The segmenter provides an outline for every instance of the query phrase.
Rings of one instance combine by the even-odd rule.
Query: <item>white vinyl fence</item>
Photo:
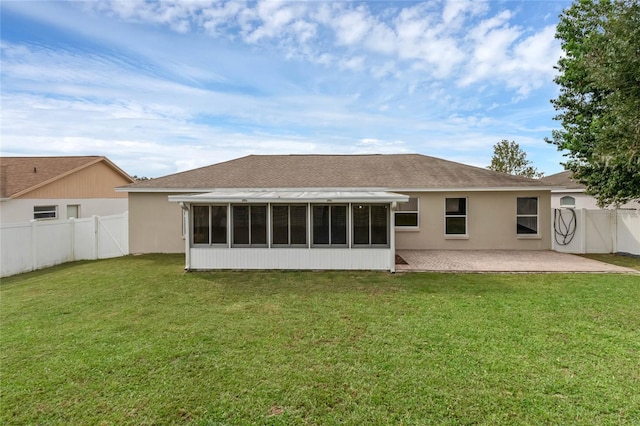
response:
[[[553,249],[560,252],[571,253],[626,253],[640,256],[640,210],[620,210],[554,209],[554,242]]]
[[[129,254],[128,239],[128,212],[118,215],[65,220],[43,221],[34,221],[23,223],[12,223],[0,225],[0,276],[4,277],[76,260],[91,260],[123,256]]]

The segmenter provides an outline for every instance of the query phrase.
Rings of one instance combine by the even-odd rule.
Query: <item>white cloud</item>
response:
[[[545,97],[559,52],[553,26],[538,27],[521,23],[518,12],[496,10],[505,3],[454,0],[446,2],[375,4],[308,2],[247,2],[227,1],[201,2],[109,2],[91,5],[92,13],[85,16],[87,3],[48,3],[25,14],[89,42],[63,48],[57,42],[39,44],[2,41],[3,120],[2,147],[3,154],[104,153],[130,173],[156,176],[253,153],[294,153],[417,152],[454,159],[490,158],[492,144],[508,136],[527,134],[532,145],[550,130],[548,98],[537,112],[510,98]],[[10,2],[12,8],[28,10],[28,4]]]
[[[300,18],[304,14],[304,10],[296,3],[287,5],[287,3],[280,1],[263,1],[259,2],[255,10],[258,23],[256,28],[245,36],[245,40],[250,43],[255,43],[264,37],[269,38],[277,37],[289,32],[290,24]]]
[[[546,82],[550,81],[553,75],[553,66],[560,56],[561,50],[558,42],[554,39],[555,31],[555,26],[548,26],[528,35],[520,26],[510,24],[512,17],[512,12],[504,11],[499,14],[483,21],[469,32],[469,37],[472,55],[465,69],[465,74],[459,81],[460,86],[467,86],[484,81],[498,80],[505,83],[508,88],[514,89],[519,96],[526,96],[534,89],[540,87]]]
[[[363,68],[364,61],[364,57],[360,56],[359,56],[347,59],[341,61],[339,65],[341,69],[346,69],[355,71]]]
[[[330,24],[334,28],[336,39],[338,44],[352,46],[362,41],[371,30],[375,23],[364,6],[360,6],[353,10],[341,10],[331,17]]]
[[[485,1],[475,0],[447,0],[445,3],[442,14],[443,22],[448,25],[452,25],[461,24],[464,20],[464,15],[477,16],[486,13],[488,10],[488,6]]]
[[[557,43],[550,37],[547,29],[526,32],[518,25],[514,24],[515,12],[508,10],[492,11],[493,4],[486,1],[458,0],[446,0],[441,3],[423,2],[407,5],[403,3],[391,5],[374,14],[368,3],[310,2],[263,0],[253,3],[241,1],[171,1],[149,2],[139,0],[128,2],[107,0],[96,5],[98,10],[131,22],[148,22],[168,26],[177,32],[202,31],[213,35],[233,38],[240,35],[249,44],[263,43],[278,46],[287,58],[304,58],[312,63],[328,65],[337,64],[344,69],[373,69],[390,60],[406,61],[406,65],[441,80],[456,77],[461,87],[484,82],[495,84],[505,83],[520,96],[528,94],[548,77],[549,61],[545,55],[558,55]],[[531,83],[516,75],[523,70],[530,73]],[[356,55],[364,59],[355,68],[353,59]],[[398,74],[387,73],[384,77],[395,78]],[[355,55],[355,51],[369,53]]]

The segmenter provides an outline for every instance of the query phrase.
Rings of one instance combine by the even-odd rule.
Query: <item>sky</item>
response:
[[[562,171],[563,153],[544,141],[558,125],[550,100],[558,96],[554,67],[562,52],[554,34],[559,15],[570,1],[501,1],[449,0],[418,2],[398,1],[146,1],[136,0],[82,1],[1,1],[0,6],[1,28],[1,156],[104,155],[131,175],[157,177],[253,154],[318,154],[419,153],[481,167],[490,165],[494,145],[504,139],[518,143],[534,166],[547,175]]]

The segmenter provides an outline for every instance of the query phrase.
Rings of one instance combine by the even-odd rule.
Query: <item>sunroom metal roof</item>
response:
[[[410,196],[390,192],[378,191],[215,191],[206,193],[190,195],[177,195],[169,196],[169,201],[174,202],[199,203],[227,203],[231,202],[236,203],[240,202],[253,203],[301,203],[310,202],[321,203],[360,202],[364,203],[379,202],[407,202]]]

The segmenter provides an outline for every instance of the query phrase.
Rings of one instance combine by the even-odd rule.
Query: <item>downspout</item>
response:
[[[618,252],[618,240],[617,236],[618,232],[618,208],[616,207],[613,211],[612,220],[613,224],[612,225],[611,237],[612,241],[612,253],[614,254]]]
[[[390,223],[390,228],[389,233],[390,237],[390,273],[396,273],[395,266],[395,211],[397,207],[397,202],[391,202],[389,211],[390,217],[389,221]]]

